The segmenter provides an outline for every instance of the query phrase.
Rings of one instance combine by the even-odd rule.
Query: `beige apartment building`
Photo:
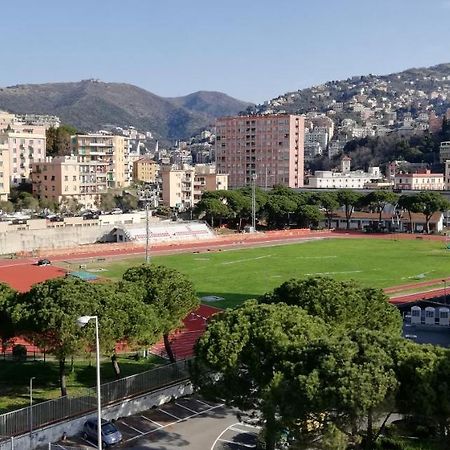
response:
[[[79,164],[75,156],[62,156],[53,158],[48,157],[43,161],[32,164],[31,178],[33,190],[33,195],[40,199],[47,199],[59,203],[63,200],[69,198],[79,199],[80,194],[79,171]]]
[[[303,186],[304,180],[304,117],[297,115],[266,115],[262,116],[241,116],[220,118],[216,120],[216,139],[215,148],[217,172],[229,174],[228,183],[231,188],[246,186],[252,183],[252,179],[256,175],[256,184],[262,187],[271,187],[275,185],[284,185],[294,188]]]
[[[445,186],[444,179],[444,174],[440,173],[433,173],[429,170],[423,170],[416,173],[401,173],[395,174],[394,181],[394,189],[407,190],[417,190],[421,191],[428,190],[444,190]]]
[[[100,193],[107,188],[122,188],[128,186],[130,177],[128,172],[129,168],[128,160],[129,154],[129,139],[122,136],[99,134],[89,134],[87,135],[78,135],[72,136],[72,152],[83,166],[80,181],[85,193]]]
[[[144,156],[134,161],[133,166],[133,181],[137,182],[148,183],[155,183],[158,172],[159,167],[157,163],[153,159],[148,156]]]
[[[217,190],[228,190],[228,174],[219,174],[215,172],[215,167],[210,165],[206,165],[189,166],[185,166],[178,168],[170,166],[162,166],[160,173],[162,180],[162,201],[164,205],[182,210],[190,209],[201,199],[202,193],[206,190],[212,191]]]

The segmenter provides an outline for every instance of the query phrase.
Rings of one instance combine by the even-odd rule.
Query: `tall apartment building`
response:
[[[10,157],[9,142],[6,134],[0,134],[0,201],[7,201],[10,190]]]
[[[59,203],[64,199],[71,198],[80,200],[80,166],[76,157],[70,156],[63,156],[54,158],[48,157],[43,161],[32,164],[31,178],[33,190],[33,195],[40,199],[47,199]]]
[[[215,167],[211,165],[205,165],[173,167],[173,166],[161,166],[160,174],[162,179],[162,203],[172,208],[178,208],[182,210],[190,209],[201,199],[202,193],[206,190],[212,191],[217,190],[228,190],[228,174],[219,174],[215,172]]]
[[[31,167],[32,163],[45,160],[46,154],[46,130],[45,126],[27,125],[17,122],[13,122],[5,129],[0,134],[0,138],[3,142],[7,142],[9,153],[9,175],[11,184],[16,185],[29,180]]]
[[[128,186],[130,182],[129,166],[128,162],[129,154],[129,139],[122,136],[103,134],[89,134],[85,135],[78,135],[72,136],[72,154],[77,157],[79,162],[84,165],[82,171],[81,187],[85,187],[85,192],[96,193],[100,193],[107,188],[122,188]]]
[[[303,186],[304,176],[304,117],[296,115],[265,115],[263,116],[241,116],[220,118],[216,120],[216,139],[215,148],[217,172],[229,174],[228,183],[231,188],[239,187],[251,184],[252,178],[256,175],[256,184],[263,187],[280,184],[294,188]]]

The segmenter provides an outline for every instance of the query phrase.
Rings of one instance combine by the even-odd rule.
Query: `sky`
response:
[[[0,87],[17,84],[74,81],[91,78],[109,82],[122,82],[134,84],[161,96],[174,97],[201,90],[221,91],[239,99],[259,103],[284,93],[327,81],[347,78],[354,75],[391,73],[413,67],[429,66],[450,61],[450,0],[225,0],[220,2],[212,0],[23,0],[19,2],[5,2],[0,9],[0,19],[2,40],[0,64]]]

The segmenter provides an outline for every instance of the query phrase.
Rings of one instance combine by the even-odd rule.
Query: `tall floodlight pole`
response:
[[[252,231],[255,232],[256,230],[256,183],[257,175],[253,173],[252,178]]]
[[[146,237],[145,256],[145,263],[148,264],[149,262],[149,201],[147,200],[145,204],[146,212]]]
[[[80,328],[82,328],[91,320],[95,320],[95,331],[96,353],[96,364],[97,386],[97,438],[98,440],[97,445],[99,450],[102,450],[102,420],[101,397],[100,362],[99,330],[98,321],[98,316],[82,316],[77,319],[77,323]]]
[[[145,189],[140,192],[140,200],[145,203],[146,219],[146,233],[145,256],[145,263],[148,264],[150,263],[149,240],[149,219],[150,207],[150,203],[153,199],[153,194],[150,188],[146,187]]]

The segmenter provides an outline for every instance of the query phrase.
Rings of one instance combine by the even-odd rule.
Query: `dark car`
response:
[[[123,438],[120,432],[112,422],[103,419],[101,429],[102,441],[103,447],[106,447],[114,445],[122,441]],[[97,442],[97,426],[98,422],[97,418],[87,420],[85,423],[83,429],[83,437],[91,441]]]
[[[36,265],[40,266],[44,266],[51,265],[51,261],[47,259],[39,259],[36,264]]]

